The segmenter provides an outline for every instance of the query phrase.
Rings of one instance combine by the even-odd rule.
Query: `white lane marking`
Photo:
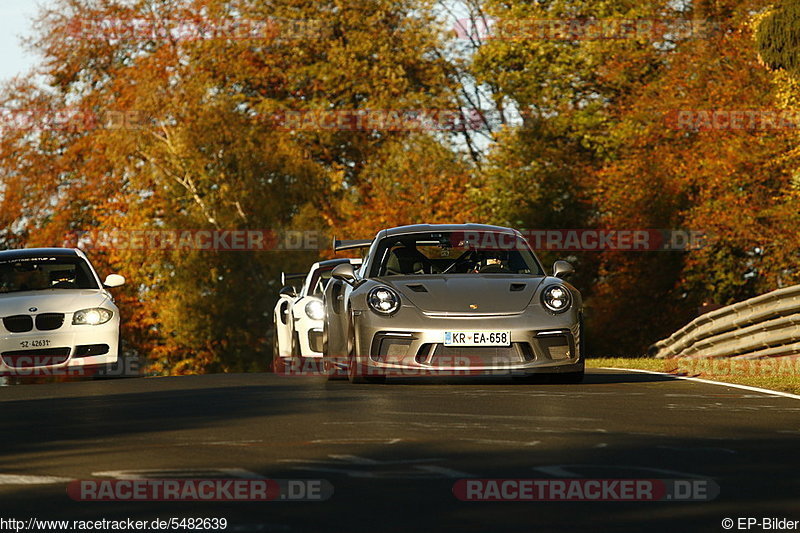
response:
[[[410,459],[399,460],[381,461],[352,455],[338,454],[329,454],[328,457],[340,461],[356,465],[391,465],[414,464],[416,463],[440,461],[444,459],[438,458]]]
[[[503,415],[487,414],[465,413],[432,412],[404,411],[387,411],[386,414],[397,414],[419,416],[417,415],[428,416],[461,417],[465,417],[479,419],[501,419],[524,420],[537,419],[535,420],[558,421],[566,420],[569,421],[592,421],[599,420],[599,418],[573,417],[559,417],[547,416],[525,415]]]
[[[68,483],[74,479],[65,477],[49,476],[23,475],[4,474],[0,474],[0,485],[31,485]]]
[[[569,433],[573,432],[582,433],[608,433],[608,429],[600,428],[585,428],[563,427],[558,428],[539,426],[522,426],[508,425],[512,422],[500,421],[493,425],[486,425],[475,423],[461,423],[445,422],[431,423],[376,420],[366,420],[362,421],[349,421],[323,422],[323,424],[336,425],[361,425],[365,424],[387,426],[401,426],[407,429],[411,427],[424,429],[430,431],[447,431],[465,429],[469,430],[504,431],[510,429],[535,433]],[[641,433],[648,436],[657,435],[653,433]],[[666,433],[661,436],[668,436]],[[502,423],[504,427],[499,427]]]
[[[726,386],[774,396],[783,397],[800,400],[800,395],[778,391],[720,381],[706,380],[706,379],[682,376],[666,373],[637,369],[633,369],[609,367],[599,367],[604,370],[625,371],[643,373],[670,377],[676,379],[685,380],[721,386]]]
[[[314,459],[279,459],[278,462],[285,463],[327,464],[334,465],[339,465],[343,464],[367,466],[382,465],[393,465],[414,464],[424,462],[430,462],[443,460],[439,458],[413,459],[386,461],[379,461],[367,458],[349,455],[333,454],[328,456],[336,461],[330,461]]]
[[[264,442],[263,440],[238,440],[236,441],[197,441],[177,444],[177,446],[196,446],[200,445],[205,446],[251,446],[251,445]]]
[[[156,479],[194,479],[217,478],[228,477],[242,479],[263,479],[263,476],[250,471],[239,468],[200,468],[190,469],[158,469],[124,470],[94,472],[90,475],[94,477],[108,477],[116,479],[129,480]]]
[[[567,477],[578,478],[582,475],[570,469],[578,467],[591,469],[612,470],[639,471],[651,472],[679,477],[684,476],[691,478],[702,479],[706,479],[705,477],[695,474],[660,468],[629,465],[609,465],[587,464],[562,464],[558,465],[553,465],[537,467],[531,469],[538,471],[557,477]]]
[[[360,438],[358,439],[316,439],[309,442],[313,444],[337,444],[345,445],[364,444],[382,444],[391,445],[399,443],[404,440],[399,438],[385,439],[377,438],[373,439],[367,438]]]
[[[606,443],[599,443],[595,445],[594,448],[605,448],[609,445]]]
[[[538,440],[532,441],[520,441],[497,439],[490,439],[468,438],[461,438],[457,440],[463,441],[479,443],[484,444],[504,444],[518,446],[536,446],[542,442]]]

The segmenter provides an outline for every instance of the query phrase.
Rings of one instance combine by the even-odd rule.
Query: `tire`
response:
[[[359,368],[355,361],[355,357],[352,353],[348,359],[348,363],[347,376],[350,383],[357,384],[376,384],[385,383],[386,377],[384,376],[371,376],[365,375],[361,368]]]
[[[323,359],[324,363],[325,376],[328,381],[343,380],[347,378],[341,371],[338,367],[328,360]]]

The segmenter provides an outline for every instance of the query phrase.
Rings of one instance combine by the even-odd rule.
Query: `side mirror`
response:
[[[348,263],[342,263],[334,268],[331,274],[333,278],[343,281],[351,285],[355,283],[356,279],[355,270],[352,264]]]
[[[553,275],[558,278],[565,279],[571,275],[575,272],[574,268],[568,261],[559,260],[554,263],[553,270]]]
[[[113,288],[121,286],[125,284],[126,280],[123,276],[116,274],[109,274],[103,283],[104,287],[109,288]]]
[[[298,297],[297,296],[297,292],[295,288],[291,286],[285,286],[279,291],[279,295],[284,296],[288,296],[292,298]]]

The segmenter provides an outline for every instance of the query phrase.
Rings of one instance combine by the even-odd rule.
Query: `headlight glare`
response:
[[[305,312],[308,317],[313,320],[323,320],[325,317],[325,311],[324,306],[322,302],[318,300],[312,300],[305,305]]]
[[[113,312],[103,308],[91,308],[78,311],[74,313],[72,323],[74,325],[98,325],[106,323],[113,317]]]
[[[372,310],[379,314],[386,315],[394,314],[400,307],[400,297],[395,291],[387,287],[374,287],[368,294],[368,304]]]
[[[542,292],[542,303],[548,310],[554,313],[560,313],[569,309],[572,303],[572,296],[570,292],[566,287],[559,285],[553,285],[546,288]]]

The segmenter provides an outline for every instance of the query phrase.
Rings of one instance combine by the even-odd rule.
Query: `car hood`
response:
[[[384,278],[380,280],[398,291],[406,302],[410,302],[422,311],[428,313],[474,314],[478,315],[489,314],[518,313],[524,311],[544,279],[543,277],[524,277],[516,275],[509,276],[494,274],[471,274],[467,275],[421,275]]]
[[[0,294],[0,316],[8,316],[21,314],[42,313],[69,313],[88,308],[99,307],[110,299],[103,291],[96,289],[81,290],[73,289],[53,289],[49,290],[17,292],[4,294]],[[35,307],[38,311],[29,311]]]

